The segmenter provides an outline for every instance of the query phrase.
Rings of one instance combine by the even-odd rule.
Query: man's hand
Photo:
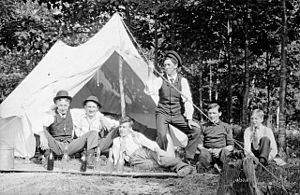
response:
[[[153,61],[149,61],[148,66],[148,72],[150,73],[151,72],[152,73],[154,69],[154,65]]]
[[[192,128],[193,123],[194,123],[192,119],[188,119],[188,126],[191,130]]]
[[[110,123],[108,120],[105,119],[107,118],[101,117],[101,121],[102,127],[105,131],[109,131],[110,130],[112,125]]]
[[[44,132],[43,132],[41,133],[40,134],[40,148],[43,150],[49,149],[48,142],[48,141],[46,137]]]
[[[154,148],[154,151],[158,154],[159,158],[161,156],[166,156],[169,154],[167,152],[163,150],[158,147],[156,148]]]
[[[218,158],[222,148],[209,148],[208,150],[212,155],[214,157]]]
[[[234,146],[233,145],[229,145],[223,148],[226,149],[230,152],[232,152],[234,148]]]

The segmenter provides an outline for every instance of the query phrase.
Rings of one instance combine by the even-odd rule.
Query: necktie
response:
[[[174,81],[174,78],[170,78],[170,81],[173,85]]]
[[[254,150],[258,150],[259,148],[258,140],[257,133],[257,127],[254,127],[253,135],[253,139],[252,142]]]

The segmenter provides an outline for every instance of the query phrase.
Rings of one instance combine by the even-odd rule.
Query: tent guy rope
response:
[[[169,80],[162,76],[162,74],[154,67],[153,66],[153,70],[165,81],[183,97],[192,104],[195,109],[197,110],[211,122],[215,124],[202,110],[189,99],[169,81]],[[137,42],[132,33],[131,33],[123,19],[122,17],[121,20],[126,29],[129,34],[131,38],[137,46],[139,51],[141,52],[142,56],[145,60],[149,68],[149,61],[148,59],[141,48],[140,44]],[[264,170],[268,172],[272,177],[280,182],[284,190],[287,192],[286,188],[284,186],[283,180],[279,178],[273,173],[269,170],[262,164],[258,161],[257,163],[261,166],[262,166]],[[247,156],[248,156],[252,155],[242,147],[242,146],[237,140],[233,139],[234,143],[238,146],[244,151]]]

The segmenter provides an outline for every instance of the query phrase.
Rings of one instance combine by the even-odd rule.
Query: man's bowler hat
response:
[[[95,96],[89,96],[85,101],[84,99],[83,105],[85,106],[88,101],[91,101],[97,104],[99,108],[102,107],[102,106],[99,101],[99,99]]]
[[[66,90],[59,90],[56,95],[53,99],[54,102],[57,102],[55,101],[62,98],[66,98],[70,100],[71,102],[72,100],[72,96],[71,98]]]

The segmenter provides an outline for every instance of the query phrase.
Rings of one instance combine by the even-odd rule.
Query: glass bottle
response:
[[[48,158],[47,161],[47,170],[52,171],[54,168],[54,156],[52,151],[50,150],[49,154],[47,158]]]

